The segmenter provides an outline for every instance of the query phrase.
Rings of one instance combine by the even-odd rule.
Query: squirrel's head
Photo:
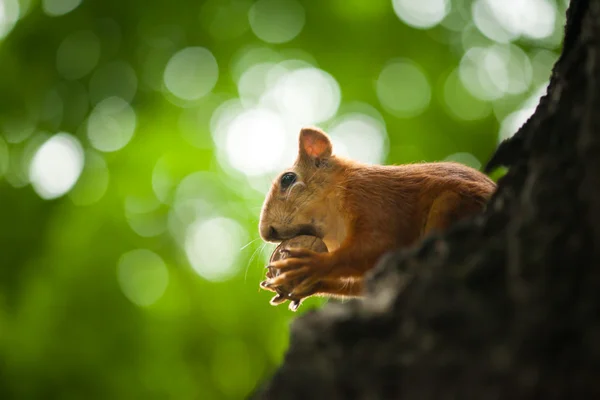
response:
[[[302,234],[317,236],[322,238],[324,234],[324,220],[326,216],[328,203],[327,198],[331,193],[333,174],[337,166],[336,159],[332,154],[332,148],[331,141],[325,133],[317,128],[304,128],[300,131],[299,140],[299,153],[293,166],[282,173],[277,177],[267,195],[261,211],[259,229],[262,239],[269,242],[279,242]]]

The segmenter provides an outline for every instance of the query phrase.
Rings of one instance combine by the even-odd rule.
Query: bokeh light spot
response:
[[[500,42],[508,42],[522,36],[532,39],[542,39],[552,35],[555,29],[556,15],[555,5],[548,0],[478,0],[472,5],[473,18],[476,25],[482,33],[491,39]]]
[[[512,44],[507,46],[496,45],[488,49],[489,52],[484,63],[486,68],[492,76],[496,63],[500,60],[504,60],[505,64],[504,67],[507,73],[507,82],[500,85],[505,85],[506,93],[512,95],[520,94],[529,89],[532,81],[532,68],[530,60],[527,54],[518,46]]]
[[[190,263],[194,270],[201,276],[210,281],[222,281],[230,278],[237,273],[239,266],[236,262],[241,248],[245,243],[247,236],[246,231],[234,220],[222,217],[216,217],[208,220],[200,219],[189,226],[185,243],[185,250]]]
[[[129,300],[136,305],[145,307],[153,304],[162,297],[167,287],[169,279],[168,270],[162,258],[152,251],[145,249],[137,249],[126,253],[121,256],[118,262],[117,271],[117,278],[122,291]]]
[[[89,95],[91,103],[95,104],[109,97],[116,96],[128,102],[132,102],[137,90],[137,77],[133,68],[127,63],[123,61],[114,61],[99,68],[95,71],[91,78],[89,86]]]
[[[495,44],[485,48],[475,47],[468,50],[461,60],[459,68],[459,75],[462,82],[472,95],[483,100],[495,100],[509,94],[513,95],[522,93],[530,87],[532,80],[532,67],[529,58],[521,48],[512,44],[506,45]]]
[[[448,76],[444,84],[443,93],[445,105],[453,117],[460,120],[470,121],[482,119],[488,116],[491,111],[491,105],[487,102],[481,100],[473,96],[465,87],[459,77],[458,71],[455,68]]]
[[[476,0],[472,5],[472,11],[473,21],[478,30],[489,39],[502,43],[507,43],[515,39],[518,35],[518,33],[506,29],[498,22],[495,11],[490,6],[486,0]]]
[[[167,214],[161,213],[146,213],[144,214],[135,214],[127,215],[127,221],[132,230],[141,237],[155,237],[165,232],[167,225]]]
[[[268,80],[269,72],[275,67],[275,63],[266,62],[264,63],[260,63],[250,66],[241,76],[238,81],[238,91],[241,101],[246,102],[257,103],[268,87]]]
[[[494,77],[489,74],[485,67],[486,52],[484,48],[475,47],[468,50],[462,57],[459,68],[459,74],[461,81],[471,94],[476,97],[483,100],[494,100],[503,96],[503,91],[493,81]],[[508,78],[506,77],[507,73],[504,67],[505,62],[500,62],[496,67],[494,72],[498,71],[498,78],[500,82],[506,82]]]
[[[10,161],[8,169],[5,175],[5,178],[8,183],[14,187],[23,187],[30,184],[30,179],[31,167],[33,159],[42,145],[51,138],[51,135],[45,132],[38,132],[31,136],[27,141],[9,146],[10,152]]]
[[[460,163],[468,166],[478,170],[481,168],[481,162],[473,155],[469,153],[463,152],[459,152],[450,155],[445,158],[445,161],[452,161]]]
[[[398,17],[409,26],[421,29],[427,29],[433,27],[441,22],[450,11],[450,0],[392,0],[393,9]]]
[[[100,57],[100,42],[97,36],[91,31],[79,31],[73,33],[65,38],[58,47],[56,58],[56,66],[58,71],[61,76],[68,80],[80,79],[92,71],[96,66]]]
[[[90,116],[88,121],[87,132],[90,142],[96,149],[106,152],[110,152],[118,150],[124,147],[131,139],[134,133],[136,126],[136,114],[132,107],[125,101],[118,97],[110,97],[97,104]]]
[[[218,149],[224,149],[227,141],[227,129],[235,118],[246,110],[242,105],[239,99],[230,99],[220,104],[214,111],[210,120],[210,129],[214,143]]]
[[[169,168],[168,158],[164,156],[157,161],[152,173],[152,188],[158,200],[164,203],[168,203],[171,199],[173,191],[175,187],[175,183]]]
[[[45,199],[53,199],[61,196],[71,189],[78,179],[82,171],[84,162],[84,155],[83,150],[79,142],[76,138],[69,134],[61,132],[53,136],[41,145],[33,157],[30,168],[29,174],[29,178],[34,189],[39,196]]]
[[[300,33],[305,23],[305,12],[303,7],[298,1],[292,0],[259,0],[250,8],[249,15],[249,21],[252,30],[257,37],[267,43],[284,43],[290,41]]]
[[[471,19],[467,12],[464,11],[464,6],[455,3],[451,8],[446,17],[442,20],[440,24],[445,28],[451,31],[458,32],[464,31],[468,26],[471,22]]]
[[[237,51],[231,62],[230,69],[230,73],[234,80],[234,81],[238,82],[243,73],[255,64],[266,63],[274,63],[282,60],[282,55],[274,50],[267,47],[257,46],[246,46]]]
[[[385,65],[378,78],[376,84],[376,90],[379,100],[386,111],[393,115],[403,118],[407,118],[416,116],[420,114],[427,108],[430,103],[431,97],[431,87],[421,67],[413,61],[403,59],[390,61]]]
[[[282,167],[284,150],[286,146],[285,126],[280,116],[270,110],[257,108],[246,111],[236,117],[229,126],[226,132],[226,151],[229,163],[240,172],[250,176],[263,174]]]
[[[69,192],[68,196],[75,205],[82,206],[90,205],[100,200],[106,192],[109,184],[109,171],[105,161],[101,155],[92,150],[85,151],[85,158],[86,162],[80,177],[73,189]]]
[[[125,210],[127,214],[138,214],[151,212],[155,210],[160,206],[160,202],[155,197],[151,195],[145,196],[127,196],[125,200]]]
[[[125,216],[130,227],[139,235],[143,237],[151,237],[156,236],[162,233],[166,230],[167,222],[167,215],[165,211],[159,208],[160,202],[152,195],[143,197],[129,196],[125,199]]]
[[[42,0],[42,6],[43,10],[47,15],[52,16],[58,16],[66,14],[72,11],[76,8],[81,4],[82,0]]]
[[[23,142],[31,136],[36,129],[36,124],[35,117],[26,110],[17,110],[14,114],[8,115],[0,116],[0,127],[6,141],[14,144]]]
[[[18,20],[20,15],[20,4],[18,0],[0,0],[0,39],[6,36],[12,29]]]
[[[263,99],[265,103],[274,105],[281,111],[288,120],[293,121],[300,125],[316,124],[332,118],[338,110],[341,100],[341,91],[338,83],[330,74],[320,69],[311,67],[297,69],[285,74],[278,79],[271,90],[266,93]]]
[[[219,71],[217,61],[213,55],[208,49],[201,47],[188,47],[174,54],[168,62],[164,72],[164,82],[166,87],[172,94],[181,99],[186,100],[195,100],[204,96],[210,92],[217,82]]]
[[[344,116],[335,121],[333,125],[328,129],[332,142],[334,153],[346,157],[362,162],[373,164],[383,163],[387,155],[388,147],[388,139],[386,129],[382,122],[367,115],[356,113],[352,113]]]
[[[190,224],[198,221],[205,220],[217,214],[219,208],[224,205],[222,199],[227,196],[226,192],[222,187],[222,180],[221,176],[215,173],[203,171],[199,171],[188,175],[180,181],[173,195],[173,205],[169,213],[168,227],[172,235],[175,237],[176,241],[184,246],[188,236]]]

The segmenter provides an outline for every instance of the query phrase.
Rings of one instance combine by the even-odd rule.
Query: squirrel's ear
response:
[[[332,147],[329,137],[321,130],[314,127],[309,127],[301,129],[299,139],[300,156],[304,158],[308,158],[316,162],[317,164],[321,161],[331,156],[332,152]]]

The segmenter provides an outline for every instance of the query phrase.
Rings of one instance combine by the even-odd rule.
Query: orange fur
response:
[[[367,165],[332,155],[331,144],[326,134],[315,128],[306,128],[301,131],[299,143],[299,155],[293,167],[287,171],[297,173],[297,181],[285,190],[277,179],[267,196],[261,213],[260,232],[264,240],[277,242],[302,234],[313,234],[322,238],[328,247],[329,253],[316,253],[299,249],[290,249],[291,257],[272,263],[272,267],[280,269],[281,274],[267,280],[262,287],[271,290],[295,281],[294,296],[307,297],[312,295],[341,296],[360,296],[364,274],[371,269],[385,252],[413,245],[430,232],[443,230],[462,218],[480,212],[495,189],[495,183],[481,172],[454,162],[423,163],[394,166]]]

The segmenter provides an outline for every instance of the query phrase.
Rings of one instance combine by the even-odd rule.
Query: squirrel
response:
[[[268,267],[278,270],[278,275],[269,277],[260,284],[261,288],[275,292],[282,287],[293,287],[288,296],[302,299],[315,295],[329,297],[361,297],[365,273],[374,267],[383,253],[411,246],[432,232],[444,230],[457,221],[483,211],[496,186],[495,182],[478,170],[456,162],[438,162],[397,165],[370,165],[334,155],[330,139],[324,131],[315,127],[306,127],[299,131],[299,153],[293,166],[279,175],[273,183],[261,209],[259,231],[263,241],[277,243],[301,235],[311,235],[321,238],[328,248],[328,252],[320,253],[301,248],[287,248],[287,258],[271,262]]]

